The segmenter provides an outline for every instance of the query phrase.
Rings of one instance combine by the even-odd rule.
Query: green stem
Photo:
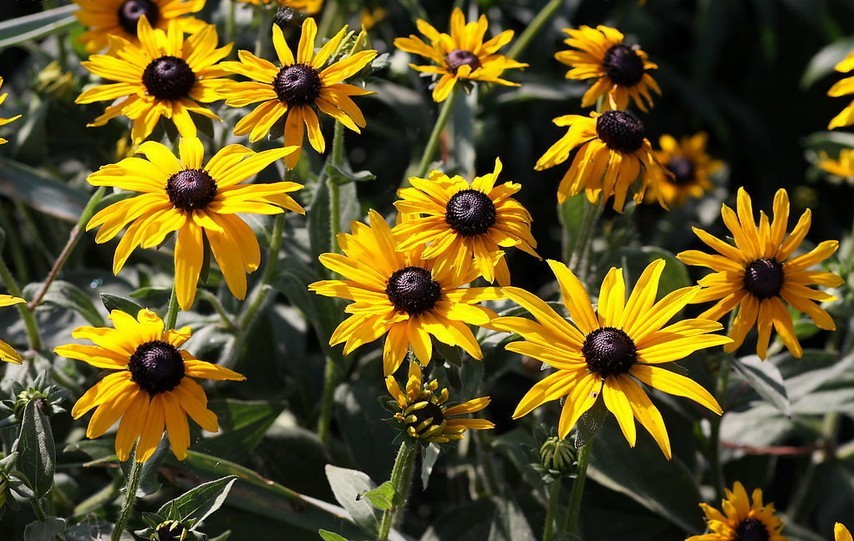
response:
[[[579,520],[584,487],[587,475],[587,470],[592,446],[592,442],[588,442],[579,449],[577,459],[577,476],[573,484],[569,502],[568,510],[565,516],[565,524],[562,530],[572,536],[579,527]]]
[[[567,257],[569,268],[583,281],[586,275],[587,257],[590,242],[595,231],[595,225],[601,213],[604,209],[605,200],[598,203],[591,203],[585,199],[585,205],[581,223],[574,243],[571,251]]]
[[[517,59],[543,27],[553,16],[563,3],[563,0],[550,0],[540,11],[517,39],[508,51],[507,57],[511,59]]]
[[[167,312],[164,320],[166,329],[174,329],[176,324],[178,313],[180,309],[177,299],[176,287],[173,285],[167,307]]]
[[[323,444],[328,444],[330,436],[330,429],[332,416],[334,393],[335,388],[337,384],[339,370],[336,361],[331,357],[327,357],[324,373],[323,389],[322,393],[320,414],[318,420],[317,431],[318,437]]]
[[[225,23],[225,42],[228,43],[234,42],[235,29],[236,7],[235,0],[225,0],[227,3],[227,15]]]
[[[709,442],[709,450],[710,470],[712,485],[716,492],[717,500],[722,500],[724,497],[724,481],[723,468],[720,459],[720,429],[722,422],[723,416],[716,416],[711,419],[711,426]],[[716,394],[718,402],[723,405],[726,401],[726,395],[728,384],[730,369],[730,356],[726,355],[721,362],[719,369],[716,390]]]
[[[338,249],[337,236],[341,229],[340,194],[340,186],[337,174],[330,174],[327,179],[327,185],[329,192],[330,218],[330,251],[335,253]],[[343,142],[344,136],[344,125],[339,122],[335,122],[332,146],[330,158],[332,165],[340,168],[343,164],[344,146]]]
[[[275,279],[284,230],[285,217],[284,212],[275,216],[273,220],[273,224],[270,241],[270,251],[268,257],[268,261],[262,279],[262,284],[269,284]]]
[[[413,467],[417,446],[408,446],[405,441],[401,445],[394,464],[391,474],[391,482],[398,494],[405,500],[408,494],[412,476]],[[395,517],[398,510],[397,506],[383,512],[381,521],[377,541],[387,541],[389,533],[395,521]]]
[[[42,509],[40,501],[37,497],[34,496],[30,498],[30,502],[33,510],[36,516],[39,521],[46,521],[46,515],[43,509]]]
[[[798,484],[798,488],[793,497],[787,512],[793,523],[802,523],[806,520],[812,499],[811,495],[814,489],[813,483],[820,463],[830,458],[834,452],[833,447],[837,439],[837,434],[841,420],[838,412],[830,412],[824,415],[822,426],[822,435],[821,439],[825,452],[821,453],[813,453],[812,458],[803,477]]]
[[[120,541],[123,532],[126,526],[135,502],[137,491],[139,487],[143,467],[143,463],[135,461],[135,451],[131,458],[131,468],[128,474],[125,495],[125,499],[111,536],[111,541]]]
[[[38,325],[34,312],[26,303],[19,303],[16,306],[24,322],[29,346],[32,351],[39,351],[42,346]],[[23,298],[23,294],[21,290],[2,258],[0,256],[0,277],[7,287],[11,295],[16,297]],[[3,237],[6,237],[4,232]]]
[[[451,114],[456,96],[459,91],[456,87],[444,102],[441,108],[437,119],[424,150],[417,170],[415,176],[422,178],[427,174],[430,165],[437,149],[441,133]]]
[[[199,289],[198,292],[199,296],[209,303],[219,315],[224,327],[230,332],[234,332],[238,329],[235,324],[231,319],[230,315],[224,307],[217,296],[204,289]]]
[[[29,308],[33,310],[41,303],[50,286],[66,262],[85,232],[85,226],[91,218],[104,195],[106,188],[102,186],[91,196],[78,221],[69,234],[69,238],[39,290],[33,298],[28,304]]]
[[[555,517],[559,502],[561,479],[554,479],[549,489],[548,498],[547,512],[544,526],[543,541],[552,541],[554,534]]]
[[[263,58],[267,43],[272,41],[271,33],[272,21],[269,10],[261,8],[256,10],[256,13],[258,21],[258,29],[255,42],[254,53],[258,58]]]
[[[322,38],[327,37],[331,37],[333,33],[332,29],[343,25],[340,12],[340,3],[336,0],[328,0],[323,4],[325,4],[323,13],[320,21],[318,25],[318,31],[317,35]]]

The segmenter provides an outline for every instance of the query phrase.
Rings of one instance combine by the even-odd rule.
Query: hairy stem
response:
[[[561,479],[554,479],[549,488],[548,497],[547,512],[544,526],[543,541],[552,541],[555,531],[554,527],[555,525],[556,512],[559,505]]]
[[[405,442],[402,443],[396,458],[391,474],[391,482],[399,495],[405,500],[408,494],[412,476],[413,467],[417,446],[408,446]],[[377,541],[387,541],[389,533],[394,523],[399,506],[397,506],[383,512],[381,521]]]
[[[125,493],[125,499],[111,536],[111,541],[120,541],[122,533],[125,529],[136,499],[136,494],[139,487],[143,467],[143,463],[135,461],[135,451],[131,458],[131,468],[128,474]],[[128,533],[133,533],[128,530]]]

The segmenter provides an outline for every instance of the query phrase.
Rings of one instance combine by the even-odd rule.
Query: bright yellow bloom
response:
[[[529,311],[536,321],[520,317],[499,317],[491,322],[493,328],[519,334],[524,340],[507,344],[506,349],[544,362],[556,370],[532,387],[519,403],[512,417],[522,417],[546,402],[564,398],[558,426],[558,437],[565,438],[583,413],[591,408],[601,396],[607,409],[613,413],[630,446],[634,447],[636,440],[635,418],[653,437],[667,458],[671,457],[670,442],[661,414],[648,397],[639,382],[664,392],[691,399],[719,415],[723,412],[714,397],[691,379],[659,366],[685,357],[699,350],[728,343],[730,338],[712,333],[723,328],[719,323],[701,319],[688,319],[665,325],[699,293],[700,287],[680,288],[655,301],[665,262],[659,258],[643,271],[627,300],[622,268],[611,268],[601,285],[598,307],[594,313],[589,296],[580,280],[561,262],[547,260],[560,285],[562,299],[572,321],[567,321],[545,302],[527,291],[513,287],[503,288],[504,295]]]
[[[820,159],[817,164],[819,168],[832,175],[846,179],[850,182],[854,179],[854,149],[848,148],[846,149],[841,149],[836,160],[832,159],[826,152],[821,151],[819,155]]]
[[[204,429],[210,432],[219,431],[216,415],[207,408],[207,400],[204,389],[192,378],[243,381],[245,376],[220,366],[199,360],[181,347],[192,335],[189,327],[173,330],[165,329],[163,321],[152,311],[142,308],[135,317],[118,310],[111,311],[110,317],[115,328],[82,326],[72,331],[72,337],[90,341],[95,345],[69,344],[54,348],[55,354],[85,362],[99,369],[114,370],[91,388],[76,402],[71,413],[76,420],[97,406],[87,428],[87,438],[98,438],[121,418],[115,441],[115,449],[120,461],[127,461],[137,439],[135,461],[144,462],[150,458],[160,441],[165,427],[173,453],[180,460],[185,459],[190,442],[188,415]]]
[[[708,533],[689,537],[685,541],[735,541],[746,540],[787,541],[786,537],[781,534],[783,523],[775,514],[774,504],[763,505],[762,490],[757,488],[753,491],[751,500],[742,484],[736,480],[732,491],[725,489],[726,498],[722,502],[722,512],[704,503],[699,504],[705,513]]]
[[[119,83],[101,85],[85,90],[74,102],[82,104],[110,100],[118,100],[88,126],[101,126],[115,117],[123,115],[133,120],[132,138],[137,145],[151,133],[161,116],[172,120],[182,137],[196,137],[197,130],[190,113],[195,113],[215,120],[220,120],[217,115],[196,102],[207,103],[222,99],[217,90],[224,74],[216,64],[231,52],[231,44],[216,49],[218,39],[215,26],[208,25],[184,41],[181,26],[174,20],[169,23],[167,30],[152,29],[144,16],[138,26],[140,45],[116,37],[111,38],[115,51],[112,55],[94,55],[81,64],[94,74]]]
[[[575,49],[556,53],[555,58],[562,63],[572,67],[566,74],[566,78],[577,80],[596,79],[595,83],[587,90],[582,98],[582,107],[589,107],[595,105],[598,99],[604,96],[603,104],[605,109],[626,110],[630,98],[637,107],[645,112],[653,105],[650,89],[660,95],[661,91],[655,80],[649,75],[650,70],[657,69],[657,65],[649,61],[646,53],[638,46],[631,47],[624,44],[624,34],[613,28],[601,25],[594,28],[584,25],[577,29],[565,28],[564,32],[570,36],[564,42]]]
[[[393,408],[397,410],[393,418],[397,425],[410,437],[425,444],[432,443],[445,443],[461,439],[466,430],[494,429],[494,424],[488,420],[473,418],[459,418],[459,416],[483,410],[492,400],[488,397],[481,397],[450,407],[445,404],[449,398],[448,388],[439,389],[439,383],[436,379],[423,383],[422,369],[417,362],[410,362],[406,387],[402,390],[393,375],[388,375],[385,380],[388,391],[393,398]]]
[[[810,316],[817,327],[827,330],[835,330],[834,320],[817,303],[836,299],[832,295],[810,288],[812,284],[833,287],[843,284],[842,279],[832,273],[807,270],[829,257],[838,249],[838,241],[823,241],[811,252],[789,259],[807,235],[811,222],[811,211],[807,208],[790,234],[786,235],[789,213],[789,200],[785,189],[778,190],[773,201],[773,221],[761,211],[759,225],[755,222],[751,200],[745,189],[739,188],[736,212],[726,205],[722,205],[722,217],[733,238],[734,245],[717,238],[698,228],[692,228],[698,237],[718,254],[709,254],[696,250],[683,251],[677,257],[686,264],[709,267],[715,271],[699,281],[704,290],[692,302],[718,301],[699,317],[718,320],[733,310],[738,310],[729,333],[734,341],[723,349],[733,352],[743,343],[748,332],[756,325],[758,331],[757,356],[765,359],[773,325],[791,354],[801,358],[803,350],[794,333],[793,321],[786,304]]]
[[[854,124],[854,99],[839,114],[830,121],[827,129],[833,129]],[[836,97],[845,95],[854,94],[854,76],[838,80],[828,91],[828,96]],[[854,50],[835,66],[835,70],[841,73],[846,73],[854,70]]]
[[[111,39],[121,38],[134,44],[140,44],[137,32],[139,19],[146,17],[151,26],[165,31],[172,20],[175,20],[181,32],[194,33],[205,27],[205,23],[197,18],[185,15],[198,12],[205,6],[205,0],[73,0],[81,8],[74,13],[78,20],[90,29],[79,36],[78,41],[84,44],[87,52],[95,52],[103,50],[109,45],[112,51],[119,43]]]
[[[515,32],[507,29],[486,42],[482,41],[488,29],[488,22],[485,15],[481,15],[477,21],[466,22],[462,10],[456,7],[452,13],[450,23],[450,34],[440,32],[426,21],[421,19],[416,22],[419,32],[428,39],[429,43],[414,35],[404,38],[395,38],[394,46],[405,52],[422,56],[433,61],[433,65],[422,66],[410,64],[411,68],[422,73],[437,75],[439,78],[432,92],[432,99],[437,103],[446,100],[459,81],[476,81],[486,83],[495,83],[507,86],[520,86],[500,77],[506,69],[527,68],[528,64],[518,62],[497,52],[511,41]]]
[[[0,360],[11,363],[20,364],[23,360],[20,354],[11,346],[0,339]],[[23,303],[26,303],[25,299],[4,294],[0,294],[0,307],[5,307]]]
[[[295,146],[299,149],[285,160],[289,169],[297,165],[306,130],[310,144],[319,153],[325,152],[325,141],[321,131],[316,109],[332,117],[348,128],[358,133],[366,124],[364,116],[350,97],[372,94],[373,92],[342,82],[360,71],[376,57],[377,50],[365,50],[338,60],[324,67],[340,46],[347,31],[345,26],[315,54],[314,50],[317,28],[313,18],[304,20],[296,57],[287,44],[281,29],[276,25],[272,26],[273,44],[280,63],[279,67],[246,51],[239,51],[240,62],[223,62],[223,69],[253,79],[244,82],[226,81],[220,88],[228,106],[242,107],[259,102],[263,102],[234,126],[235,135],[249,134],[249,142],[255,142],[264,137],[282,116],[286,116],[284,131],[284,146]]]
[[[573,154],[572,164],[560,183],[557,194],[558,202],[562,203],[569,197],[585,191],[589,201],[595,205],[601,196],[604,200],[614,196],[614,210],[622,212],[629,190],[640,176],[641,183],[634,197],[635,202],[640,203],[643,199],[645,191],[654,180],[656,174],[662,174],[660,165],[655,159],[642,122],[632,114],[622,111],[607,111],[601,114],[594,112],[588,117],[577,115],[565,115],[552,120],[557,126],[569,127],[568,132],[542,155],[536,163],[535,170],[547,169],[564,162]]]
[[[12,122],[20,118],[23,115],[17,115],[10,118],[0,118],[0,126],[3,126]],[[5,101],[8,95],[4,93],[5,94],[0,94],[0,106]],[[0,145],[1,145],[7,142],[7,139],[0,138]],[[3,82],[3,78],[0,76],[0,87],[2,87]]]
[[[689,198],[699,198],[712,188],[709,176],[721,168],[723,163],[710,157],[706,151],[708,136],[704,131],[689,137],[685,136],[678,141],[670,135],[662,135],[659,141],[660,150],[653,152],[656,159],[670,175],[658,169],[662,173],[656,175],[645,198],[647,202],[658,201],[668,208],[682,205]]]
[[[453,346],[460,346],[470,355],[479,361],[483,357],[481,348],[468,325],[486,325],[496,315],[490,310],[475,304],[481,301],[499,298],[500,290],[494,287],[476,288],[464,287],[478,276],[471,266],[461,274],[446,268],[440,272],[431,260],[422,258],[423,244],[401,252],[389,226],[380,214],[371,209],[369,216],[370,226],[357,222],[351,223],[352,234],[339,234],[338,243],[344,254],[327,253],[320,256],[320,262],[330,270],[343,276],[345,280],[326,280],[313,283],[308,289],[322,295],[356,301],[344,309],[351,316],[337,327],[330,340],[330,346],[345,342],[344,354],[348,354],[360,346],[373,341],[387,333],[383,354],[384,375],[394,374],[410,347],[420,362],[426,366],[432,355],[431,335],[441,342]]]
[[[398,190],[399,201],[394,203],[399,212],[412,215],[394,227],[393,231],[398,243],[398,250],[408,250],[422,244],[428,245],[421,256],[426,259],[436,259],[435,266],[438,272],[444,272],[447,266],[465,270],[474,260],[477,270],[489,283],[497,280],[500,285],[510,285],[509,270],[501,247],[517,247],[537,258],[536,242],[530,231],[531,215],[519,202],[511,197],[522,188],[519,184],[511,182],[496,185],[502,166],[497,158],[493,173],[477,177],[470,183],[460,176],[449,177],[440,171],[432,171],[427,179],[413,177],[409,179],[412,187]]]
[[[141,193],[108,206],[94,215],[87,225],[87,230],[100,226],[95,239],[98,243],[107,242],[128,226],[115,252],[113,272],[117,274],[136,247],[154,248],[162,244],[170,233],[177,232],[174,257],[176,295],[181,308],[187,311],[193,304],[207,244],[218,264],[230,290],[239,300],[245,297],[247,285],[246,273],[254,272],[260,264],[260,247],[253,231],[237,213],[271,215],[289,210],[300,213],[305,212],[286,192],[298,191],[302,185],[291,182],[246,185],[241,183],[276,161],[295,151],[293,146],[256,153],[241,145],[230,145],[221,149],[203,166],[204,147],[198,138],[182,138],[179,143],[180,159],[162,144],[147,140],[137,150],[147,158],[131,157],[103,167],[87,178],[94,186],[109,186]]]
[[[837,522],[834,526],[834,541],[854,541],[851,534],[847,528],[841,523]]]
[[[310,14],[315,14],[319,12],[323,4],[323,0],[237,0],[238,2],[256,5],[277,5],[281,7],[291,8],[297,10]]]

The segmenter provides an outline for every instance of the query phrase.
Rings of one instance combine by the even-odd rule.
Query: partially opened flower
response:
[[[535,166],[535,170],[543,170],[564,162],[573,154],[571,166],[560,182],[557,195],[558,202],[562,203],[569,197],[585,191],[589,202],[594,203],[614,197],[613,209],[622,212],[629,190],[640,177],[641,181],[633,198],[638,203],[642,201],[646,190],[657,174],[665,174],[655,159],[642,122],[631,113],[613,110],[601,114],[593,112],[589,117],[578,115],[566,115],[553,119],[555,125],[569,128],[566,134],[540,157]]]
[[[649,73],[658,66],[649,61],[646,53],[638,46],[631,47],[625,44],[623,34],[616,29],[601,25],[594,28],[584,25],[577,29],[565,28],[564,32],[570,37],[564,42],[574,49],[555,53],[555,58],[562,63],[571,67],[565,77],[569,79],[580,80],[596,79],[593,85],[587,90],[582,98],[582,107],[594,106],[600,97],[604,98],[603,104],[605,109],[625,110],[628,106],[630,98],[639,109],[646,112],[653,104],[650,89],[660,95],[661,91],[658,85]]]
[[[20,118],[23,115],[17,115],[10,118],[0,118],[0,126],[3,126],[12,122]],[[0,94],[0,106],[7,99],[8,94],[4,93],[5,94]],[[7,139],[0,138],[0,145],[1,145],[7,142]],[[0,76],[0,87],[2,87],[3,82],[3,78]]]
[[[364,50],[327,64],[331,57],[338,50],[347,31],[345,26],[315,54],[314,50],[317,30],[315,19],[309,18],[304,21],[297,51],[295,56],[287,44],[282,31],[276,24],[272,26],[273,43],[280,66],[242,50],[238,54],[240,62],[223,62],[222,67],[228,71],[245,76],[253,81],[227,81],[220,87],[227,106],[240,107],[261,102],[254,110],[236,123],[234,130],[235,135],[249,135],[249,142],[256,142],[266,135],[277,121],[285,115],[284,146],[295,146],[301,149],[306,131],[311,145],[319,153],[325,152],[325,140],[321,132],[316,109],[326,114],[357,133],[367,124],[365,118],[350,96],[372,95],[372,91],[342,82],[360,71],[376,57],[377,50]],[[300,154],[299,150],[286,159],[287,167],[292,168],[297,164]]]
[[[700,198],[713,187],[709,177],[723,166],[722,162],[711,158],[706,151],[708,136],[704,131],[689,137],[685,136],[678,141],[670,135],[662,135],[659,140],[660,150],[653,152],[657,160],[669,174],[657,174],[646,194],[646,202],[659,201],[667,207],[681,206],[688,198]]]
[[[692,228],[698,237],[717,253],[709,254],[696,250],[682,251],[677,257],[686,264],[708,267],[715,271],[699,281],[703,289],[692,302],[717,302],[699,317],[716,320],[737,309],[729,335],[734,340],[723,349],[734,352],[743,342],[754,325],[758,329],[757,356],[765,359],[773,325],[792,356],[801,357],[803,350],[795,334],[792,317],[786,305],[807,314],[820,329],[835,330],[835,322],[817,303],[835,299],[832,295],[812,288],[811,284],[835,288],[844,281],[833,273],[808,270],[832,255],[839,248],[838,240],[824,241],[811,251],[796,257],[791,257],[804,239],[811,225],[811,212],[808,208],[788,236],[789,200],[785,189],[778,190],[773,201],[773,221],[762,211],[757,225],[754,217],[751,199],[744,189],[739,188],[737,200],[737,212],[726,205],[722,206],[722,219],[732,236],[732,243],[725,242],[698,228]]]
[[[829,122],[828,129],[833,129],[854,124],[854,99],[836,116]],[[828,91],[828,95],[835,97],[854,94],[854,75],[837,81]],[[854,70],[854,50],[835,66],[835,70],[842,73],[846,73]]]
[[[391,405],[395,411],[393,420],[408,436],[424,444],[435,443],[445,443],[461,439],[466,430],[494,429],[494,424],[488,420],[475,418],[462,418],[461,416],[483,410],[490,402],[490,397],[480,397],[452,406],[447,405],[450,395],[447,388],[439,388],[439,382],[434,379],[428,382],[424,382],[421,368],[418,362],[410,362],[406,385],[402,390],[393,375],[386,376],[385,380],[388,391],[394,400]]]
[[[0,360],[11,363],[20,364],[23,360],[20,354],[12,347],[4,341],[0,340]],[[26,303],[25,299],[4,294],[0,294],[0,307],[5,307],[23,303]]]
[[[829,156],[826,152],[822,151],[819,154],[819,160],[817,164],[818,167],[831,175],[845,179],[850,183],[854,178],[854,148],[840,149],[838,156],[835,160]]]
[[[511,30],[505,30],[486,42],[483,41],[488,28],[488,22],[485,15],[481,15],[477,21],[466,22],[461,8],[455,8],[452,13],[450,23],[450,34],[440,32],[426,21],[421,19],[416,22],[419,32],[426,37],[429,43],[414,35],[404,38],[395,38],[394,45],[400,50],[432,60],[433,65],[409,65],[418,72],[440,76],[432,92],[433,100],[438,103],[448,98],[457,83],[467,81],[500,84],[506,86],[519,86],[519,84],[506,80],[501,77],[505,70],[527,67],[528,64],[518,62],[497,52],[511,41],[515,32]]]
[[[182,28],[177,21],[171,21],[166,30],[153,29],[144,16],[138,25],[139,45],[118,37],[111,38],[115,50],[114,54],[94,55],[82,63],[93,74],[118,83],[99,85],[84,91],[74,102],[83,104],[117,99],[89,126],[101,126],[115,117],[125,116],[133,120],[132,137],[135,143],[141,142],[150,134],[161,117],[172,120],[181,136],[194,138],[198,132],[190,112],[219,121],[218,116],[198,103],[209,103],[221,99],[217,89],[224,74],[216,64],[231,52],[231,44],[217,49],[218,37],[214,25],[208,25],[185,41]]]
[[[601,399],[607,409],[613,413],[630,446],[636,443],[635,419],[651,434],[669,460],[671,456],[670,442],[661,414],[650,400],[641,384],[675,395],[688,398],[720,415],[722,410],[713,396],[693,380],[660,366],[683,358],[699,350],[728,343],[730,338],[712,333],[723,328],[719,323],[701,319],[686,319],[667,325],[699,292],[699,287],[679,288],[656,301],[659,281],[665,266],[664,260],[658,259],[645,268],[627,299],[622,269],[612,268],[602,282],[596,312],[582,283],[564,264],[551,260],[547,261],[559,283],[562,300],[570,315],[571,322],[566,320],[544,301],[527,291],[513,287],[503,288],[504,295],[529,311],[536,320],[510,316],[496,318],[491,323],[493,328],[519,334],[524,340],[507,344],[506,349],[544,362],[556,370],[532,387],[521,400],[512,417],[520,418],[546,402],[562,399],[563,404],[558,426],[558,437],[565,438],[583,413]]]
[[[92,409],[97,408],[88,425],[87,438],[98,438],[121,419],[115,441],[115,449],[120,461],[128,460],[136,442],[135,461],[144,462],[150,458],[160,441],[165,427],[173,453],[180,460],[186,458],[190,437],[187,415],[208,432],[218,432],[217,416],[208,409],[205,392],[195,379],[227,380],[242,381],[244,376],[226,368],[199,360],[181,347],[192,335],[189,327],[173,330],[165,329],[164,322],[152,311],[142,308],[135,317],[115,309],[109,314],[115,328],[82,326],[72,331],[72,337],[89,341],[95,344],[68,344],[54,348],[56,355],[85,362],[97,368],[112,371],[80,397],[72,409],[72,417],[79,418]]]
[[[721,511],[704,503],[699,504],[705,514],[708,533],[688,537],[685,541],[787,541],[787,537],[782,535],[783,523],[776,515],[773,504],[763,505],[762,489],[755,489],[750,498],[741,483],[736,481],[732,491],[725,489],[726,498],[722,502]]]
[[[440,171],[431,171],[429,179],[413,177],[409,179],[412,187],[398,190],[399,199],[394,206],[402,213],[412,214],[409,218],[400,222],[393,230],[400,250],[409,250],[419,245],[428,244],[421,256],[426,259],[436,259],[435,266],[440,273],[448,267],[464,269],[473,261],[479,273],[489,282],[498,281],[500,285],[510,285],[510,275],[502,248],[517,247],[537,258],[536,242],[530,231],[531,215],[519,202],[511,197],[520,190],[521,185],[511,182],[497,184],[502,165],[497,158],[493,173],[477,177],[470,183],[460,176],[449,177]]]
[[[87,225],[87,230],[101,226],[95,239],[99,244],[110,240],[127,226],[127,230],[116,248],[112,271],[117,274],[136,247],[155,248],[165,241],[170,233],[177,232],[174,255],[176,295],[182,309],[189,309],[193,302],[207,244],[218,264],[230,290],[239,300],[245,297],[247,285],[246,274],[257,270],[261,257],[259,243],[252,230],[238,214],[278,215],[286,210],[303,213],[304,209],[286,194],[303,188],[294,182],[279,182],[264,184],[241,184],[269,165],[295,151],[294,146],[256,153],[241,145],[229,145],[219,151],[204,165],[204,147],[198,138],[182,138],[179,143],[180,159],[161,143],[146,141],[137,150],[147,158],[131,157],[103,167],[87,178],[95,186],[109,186],[141,193],[108,206],[94,215]]]
[[[370,226],[356,222],[351,223],[352,234],[339,234],[338,243],[344,254],[327,253],[320,256],[320,262],[328,269],[343,276],[344,280],[326,280],[313,283],[308,289],[322,295],[356,301],[345,308],[345,312],[351,315],[335,329],[330,340],[330,346],[345,342],[344,355],[387,334],[383,352],[384,375],[394,374],[410,347],[419,361],[426,366],[432,356],[431,335],[444,344],[461,347],[471,356],[480,360],[483,356],[481,348],[468,325],[485,325],[496,315],[491,310],[477,305],[480,301],[499,298],[500,290],[494,287],[476,288],[464,287],[477,277],[477,271],[470,266],[460,272],[449,268],[439,271],[433,261],[422,257],[423,246],[419,245],[408,250],[400,251],[390,228],[381,215],[372,209],[369,216]]]
[[[138,23],[144,16],[153,28],[166,30],[171,21],[175,20],[181,32],[194,33],[206,26],[204,22],[186,14],[199,12],[205,5],[206,0],[73,0],[80,8],[74,13],[78,20],[89,29],[78,37],[78,41],[84,45],[87,52],[95,52],[103,50],[109,45],[113,48],[119,43],[110,38],[120,38],[135,44],[139,44],[138,33]]]
[[[239,2],[248,4],[265,6],[268,5],[276,5],[281,7],[290,8],[304,12],[308,14],[315,14],[319,12],[323,4],[323,0],[236,0]]]

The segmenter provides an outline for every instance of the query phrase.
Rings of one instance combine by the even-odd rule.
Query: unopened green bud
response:
[[[546,470],[555,475],[566,476],[572,475],[575,471],[575,450],[570,442],[553,435],[545,441],[540,448],[540,459],[542,467]]]

